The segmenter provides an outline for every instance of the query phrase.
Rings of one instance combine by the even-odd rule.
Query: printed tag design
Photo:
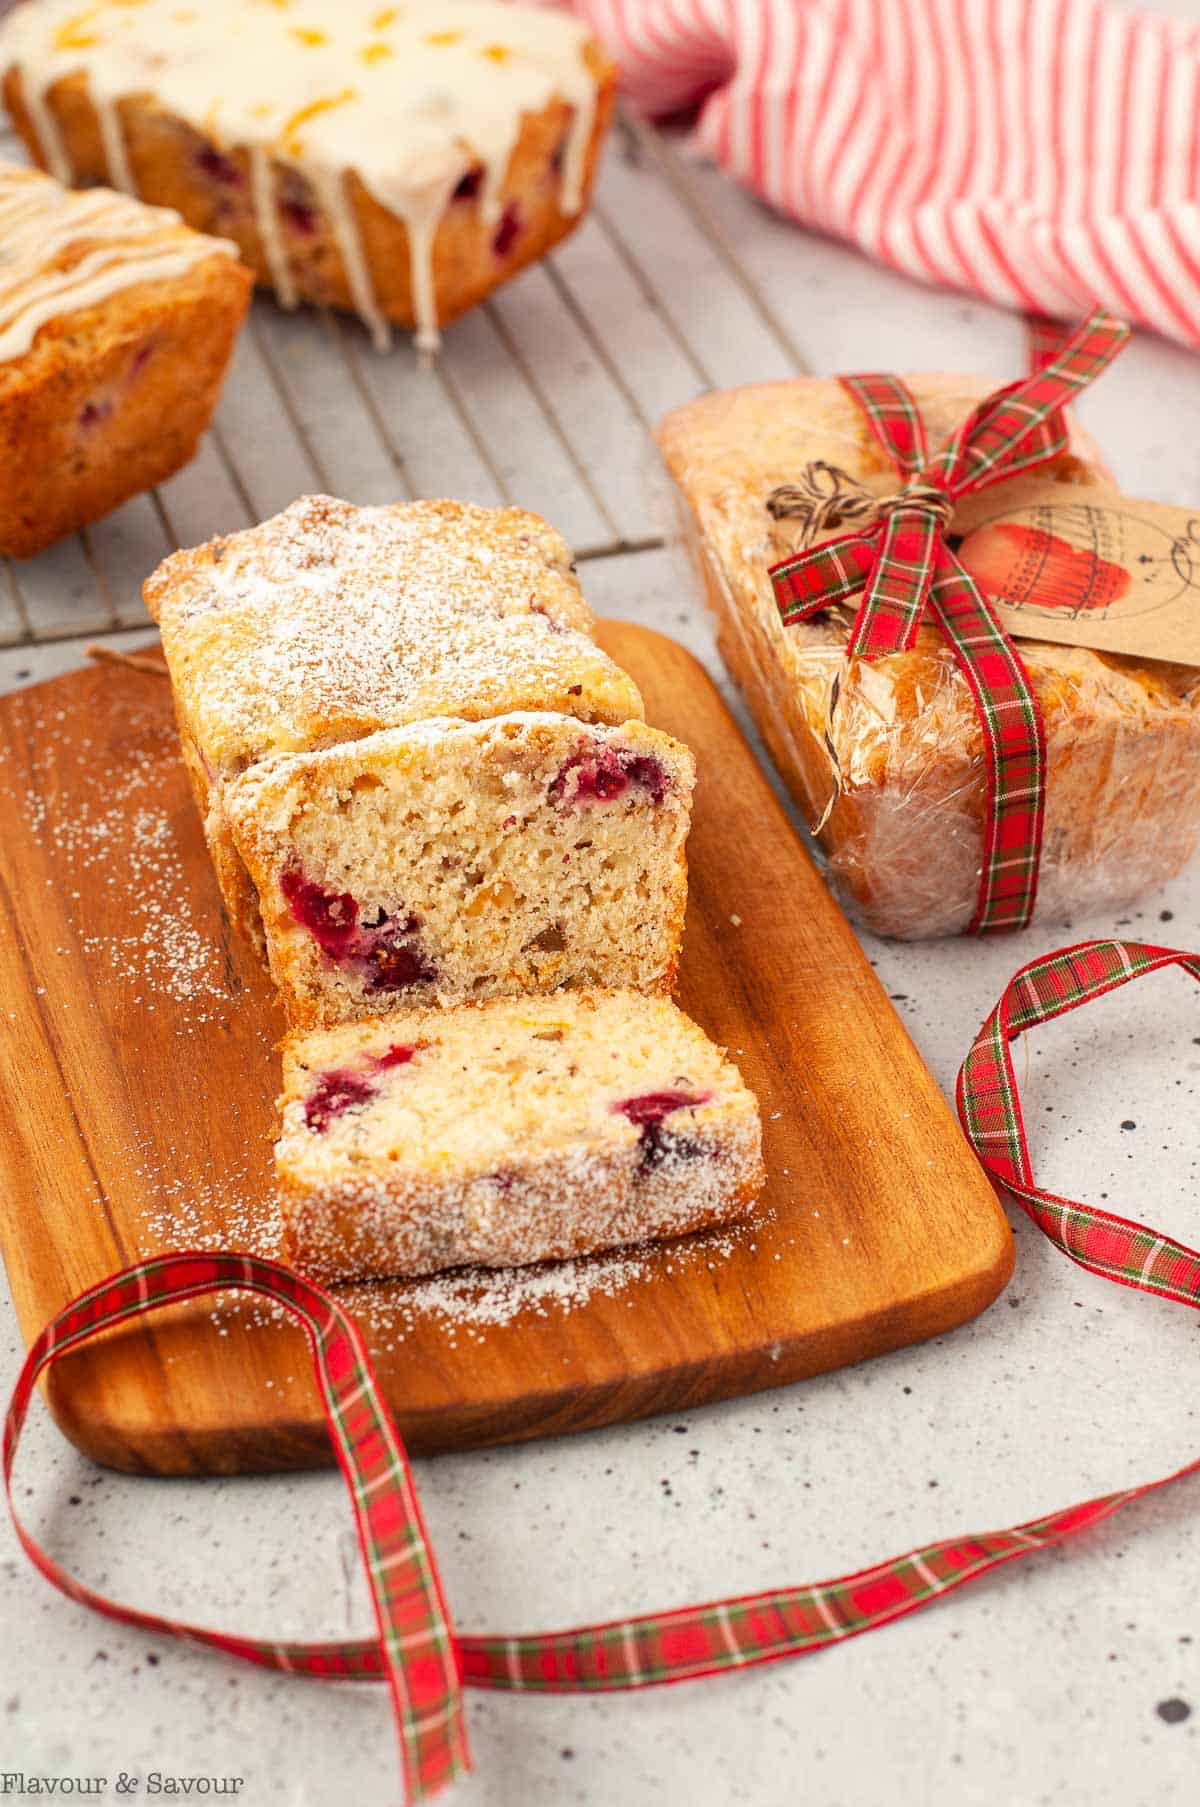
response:
[[[1002,626],[1012,635],[1200,666],[1200,513],[1128,497],[1107,488],[1067,489],[1060,483],[1032,480],[1020,485],[1006,485],[1004,497],[981,494],[956,512],[955,529],[963,535],[957,556],[994,607]]]

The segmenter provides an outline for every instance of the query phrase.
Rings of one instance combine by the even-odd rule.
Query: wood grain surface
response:
[[[508,1281],[480,1281],[483,1309],[446,1316],[430,1293],[398,1283],[343,1291],[359,1318],[408,1445],[420,1453],[585,1429],[795,1380],[943,1332],[985,1308],[1010,1276],[1013,1246],[1003,1214],[942,1098],[707,673],[676,643],[648,630],[609,620],[600,637],[643,688],[650,720],[689,742],[700,760],[680,1001],[736,1058],[762,1103],[769,1182],[760,1214],[741,1230],[644,1252],[624,1265],[574,1271],[575,1302],[554,1295],[484,1322]],[[269,1173],[281,1018],[264,977],[225,923],[176,748],[167,683],[155,676],[102,666],[0,700],[0,1239],[25,1340],[75,1293],[117,1267],[170,1246],[273,1248],[276,1226]],[[47,1393],[61,1429],[94,1459],[125,1469],[186,1474],[299,1467],[331,1460],[302,1335],[255,1303],[234,1298],[160,1313],[61,1361]]]

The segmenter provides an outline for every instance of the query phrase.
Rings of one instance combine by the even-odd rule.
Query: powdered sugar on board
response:
[[[177,808],[178,762],[174,733],[158,711],[140,710],[135,702],[126,719],[128,738],[120,765],[88,737],[70,736],[69,751],[76,764],[71,814],[56,815],[47,800],[56,794],[55,769],[65,745],[62,710],[44,709],[31,715],[35,785],[23,791],[8,787],[3,791],[53,858],[55,873],[46,881],[59,887],[66,899],[82,951],[134,988],[132,1003],[151,1013],[164,1001],[189,1007],[171,1014],[176,1034],[191,1036],[205,1023],[225,1016],[232,996],[219,947],[197,924],[184,867]],[[119,932],[97,932],[97,893],[118,904]]]
[[[432,1320],[450,1348],[461,1339],[484,1344],[491,1329],[502,1329],[520,1317],[561,1318],[586,1307],[597,1298],[629,1294],[626,1304],[632,1310],[645,1302],[639,1288],[676,1272],[716,1271],[740,1249],[755,1250],[759,1231],[776,1220],[773,1209],[760,1209],[748,1221],[719,1230],[698,1233],[675,1244],[653,1245],[530,1267],[492,1270],[465,1267],[412,1282],[384,1282],[330,1288],[360,1324],[374,1353],[393,1352]],[[210,1310],[213,1324],[225,1332],[234,1324],[255,1326],[282,1325],[288,1315],[277,1304],[220,1294]],[[238,1246],[277,1257],[278,1219],[258,1222],[252,1239]],[[204,1235],[203,1223],[197,1219],[198,1234]]]
[[[488,1328],[505,1326],[523,1313],[543,1318],[564,1315],[586,1306],[596,1296],[612,1297],[635,1288],[641,1282],[680,1270],[717,1269],[739,1246],[754,1245],[757,1232],[775,1216],[772,1210],[762,1210],[741,1224],[717,1231],[703,1232],[673,1244],[648,1246],[526,1268],[495,1270],[465,1269],[452,1271],[397,1288],[360,1287],[341,1289],[350,1308],[374,1341],[389,1348],[413,1329],[419,1318],[436,1318],[452,1346],[460,1333],[481,1342]],[[640,1302],[632,1295],[627,1302],[632,1310]]]

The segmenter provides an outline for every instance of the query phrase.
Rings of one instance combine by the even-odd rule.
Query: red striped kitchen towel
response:
[[[772,204],[810,226],[845,239],[910,275],[1054,318],[1075,318],[1098,304],[1191,345],[1200,344],[1200,26],[1092,0],[571,0],[622,64],[626,91],[635,105],[655,116],[699,105],[698,146]]]

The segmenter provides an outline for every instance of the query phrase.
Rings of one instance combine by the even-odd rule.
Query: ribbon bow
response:
[[[918,405],[901,380],[887,373],[842,377],[840,381],[862,410],[880,446],[906,481],[898,492],[883,499],[830,487],[851,481],[828,466],[810,466],[799,484],[776,492],[768,505],[778,515],[803,511],[818,532],[851,518],[854,529],[785,558],[769,570],[784,625],[801,621],[862,591],[846,654],[870,661],[912,648],[926,612],[942,630],[971,689],[984,734],[988,795],[979,896],[971,932],[1026,926],[1034,911],[1045,804],[1045,733],[1037,701],[1016,648],[945,539],[958,499],[1054,459],[1068,444],[1061,410],[1108,365],[1130,336],[1127,325],[1098,310],[1042,371],[1001,389],[979,404],[931,458]]]

